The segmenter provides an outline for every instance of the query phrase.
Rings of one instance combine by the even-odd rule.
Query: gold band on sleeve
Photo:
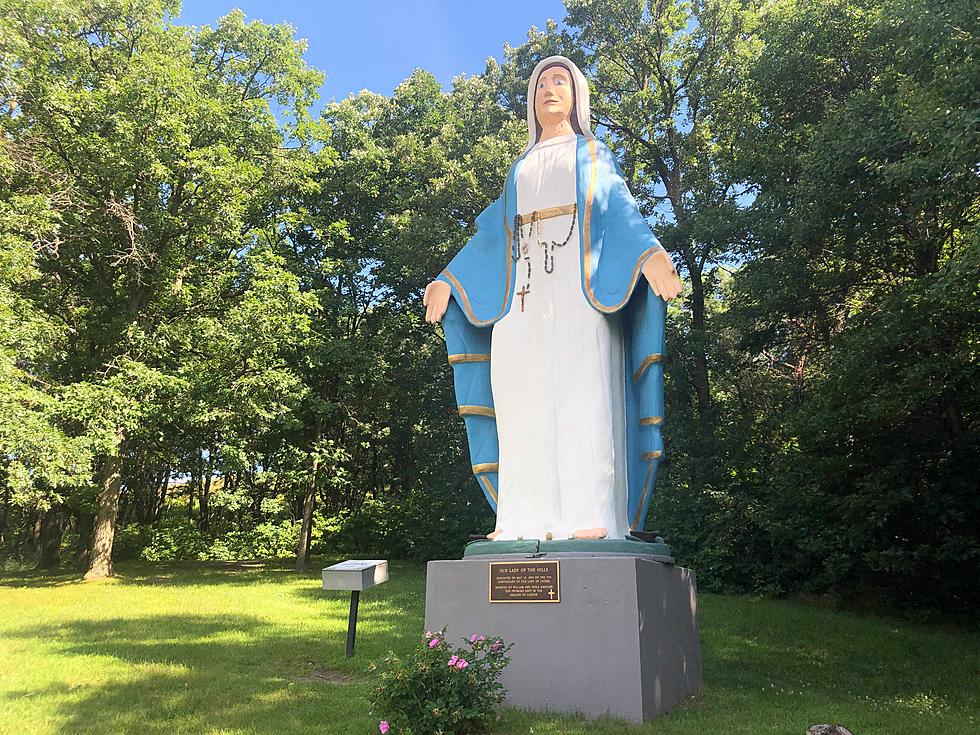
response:
[[[448,357],[449,364],[453,365],[463,363],[488,362],[490,359],[490,354],[473,353],[459,353],[455,354],[450,354]]]
[[[655,353],[646,356],[640,366],[634,373],[632,382],[637,383],[643,375],[644,373],[650,366],[663,360],[663,354],[659,353]]]
[[[458,409],[460,416],[473,415],[485,416],[488,417],[495,418],[495,412],[493,408],[484,406],[470,405],[461,405]]]
[[[498,472],[498,463],[482,463],[478,464],[472,465],[472,471],[475,476],[483,473],[494,473]]]
[[[661,416],[648,416],[640,419],[639,423],[641,426],[658,425],[662,424],[663,420]]]

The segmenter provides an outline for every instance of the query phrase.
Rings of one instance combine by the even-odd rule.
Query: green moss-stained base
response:
[[[636,555],[670,557],[672,551],[664,542],[647,542],[626,537],[625,539],[605,539],[591,540],[569,539],[560,540],[474,541],[467,544],[464,550],[463,558],[479,556],[515,554],[559,553]]]

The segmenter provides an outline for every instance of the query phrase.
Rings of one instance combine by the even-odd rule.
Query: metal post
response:
[[[349,658],[353,656],[354,650],[356,629],[359,598],[359,590],[352,590],[351,596],[347,638],[346,656]]]

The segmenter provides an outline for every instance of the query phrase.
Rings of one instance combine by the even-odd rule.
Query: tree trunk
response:
[[[264,497],[264,493],[261,487],[257,481],[257,470],[256,463],[252,462],[248,475],[250,492],[252,496],[251,511],[252,524],[258,524],[262,519],[262,513],[261,508]],[[265,464],[264,467],[268,468],[270,464]]]
[[[318,420],[313,446],[314,450],[311,468],[311,474],[303,504],[301,531],[297,549],[295,564],[295,571],[300,572],[304,571],[309,558],[309,551],[312,519],[314,500],[317,484],[319,465],[319,458],[318,447],[320,436],[320,429]]]
[[[212,484],[215,454],[215,449],[212,447],[208,447],[208,459],[204,476],[200,487],[199,508],[199,529],[205,533],[209,533],[210,509],[210,493]]]
[[[195,460],[192,465],[192,469],[190,482],[187,484],[188,492],[188,508],[187,510],[189,522],[193,520],[194,499],[196,494],[199,483],[198,474],[199,463]]]
[[[74,564],[77,569],[87,568],[89,563],[91,547],[90,542],[93,533],[94,525],[94,515],[86,509],[81,509],[76,512],[76,528],[78,532],[78,536],[77,545],[74,554]]]
[[[685,259],[691,281],[692,290],[689,302],[692,310],[692,320],[691,324],[693,341],[691,347],[694,365],[693,378],[698,398],[700,418],[704,421],[710,416],[711,402],[708,368],[705,346],[706,337],[705,326],[705,299],[702,272],[689,254],[685,251]]]
[[[167,498],[171,471],[171,466],[168,464],[165,468],[158,502],[154,510],[154,516],[153,520],[156,527],[160,526]]]
[[[141,494],[141,501],[137,510],[138,521],[142,526],[149,525],[155,518],[155,514],[158,503],[159,490],[162,482],[162,469],[156,467],[153,471],[144,473],[144,477],[146,481],[146,492]]]
[[[56,569],[60,564],[60,549],[62,540],[64,523],[63,508],[59,506],[54,506],[44,513],[41,519],[40,552],[39,569]]]
[[[28,531],[27,541],[32,550],[38,550],[40,547],[41,523],[43,514],[35,509],[32,513]]]
[[[128,523],[130,513],[135,502],[135,499],[129,487],[123,490],[120,482],[121,492],[120,490],[119,508],[117,515],[117,525],[124,526]],[[134,478],[130,477],[130,483],[134,482]]]
[[[6,546],[8,542],[8,538],[7,521],[10,508],[11,491],[9,485],[5,484],[2,493],[2,501],[0,501],[0,547]]]
[[[295,570],[301,572],[305,570],[305,566],[308,560],[308,550],[310,538],[315,492],[317,482],[318,466],[319,461],[318,457],[314,457],[311,474],[311,478],[303,504],[303,511],[301,529],[297,550],[295,565]]]
[[[119,451],[122,443],[122,436],[120,433],[115,451],[105,458],[100,474],[99,482],[100,488],[97,500],[97,508],[94,532],[88,571],[83,577],[87,580],[109,577],[113,573],[111,556],[116,524],[121,484],[122,457]]]

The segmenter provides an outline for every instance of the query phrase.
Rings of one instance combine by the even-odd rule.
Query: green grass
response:
[[[421,633],[424,602],[424,565],[393,562],[390,582],[363,595],[356,657],[343,657],[348,599],[344,593],[322,593],[317,572],[302,576],[274,566],[120,564],[116,580],[86,584],[69,575],[0,576],[0,733],[303,733],[377,733],[377,718],[369,713],[367,662],[380,659],[390,649],[407,654]],[[970,734],[980,731],[980,707],[977,702],[980,637],[974,633],[822,609],[798,603],[702,594],[699,599],[705,690],[695,700],[641,728],[614,721],[586,722],[580,719],[505,711],[496,733],[553,734],[661,733],[665,735],[735,733],[802,735],[810,723],[839,722],[859,735]]]

